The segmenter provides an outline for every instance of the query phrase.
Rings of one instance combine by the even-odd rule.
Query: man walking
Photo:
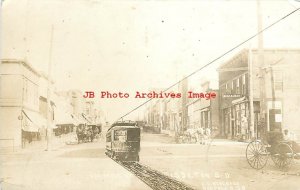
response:
[[[205,143],[203,144],[207,144],[209,141],[211,137],[211,131],[209,127],[208,126],[205,130]]]

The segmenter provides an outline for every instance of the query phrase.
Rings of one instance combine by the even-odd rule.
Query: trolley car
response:
[[[138,127],[136,122],[132,121],[123,121],[121,122],[117,122],[113,124],[112,125],[108,130],[106,134],[106,155],[116,160],[123,161],[139,161],[140,141],[140,128]]]

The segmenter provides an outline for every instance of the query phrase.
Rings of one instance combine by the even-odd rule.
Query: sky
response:
[[[127,92],[134,96],[135,91],[147,92],[152,88],[165,88],[232,48],[257,32],[257,6],[256,1],[237,0],[183,1],[175,0],[131,1],[73,0],[5,0],[1,9],[1,58],[10,59],[21,59],[25,60],[38,70],[47,73],[48,63],[52,64],[51,75],[58,90],[78,89],[84,91],[95,91],[96,97],[101,91],[118,92]],[[300,10],[264,33],[264,48],[300,48]],[[292,0],[261,0],[262,23],[263,28],[294,10],[298,4]],[[127,98],[129,99],[100,99],[100,106],[103,111],[107,113],[110,120],[116,119],[146,100],[142,99]],[[254,39],[234,51],[197,74],[190,83],[197,86],[201,79],[211,79],[217,84],[217,74],[216,69],[218,65],[231,57],[238,51],[244,48],[255,47],[258,39]]]

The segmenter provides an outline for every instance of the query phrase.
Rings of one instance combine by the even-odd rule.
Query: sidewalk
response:
[[[33,141],[25,146],[24,148],[18,147],[6,147],[0,148],[0,155],[10,154],[19,153],[23,153],[37,151],[46,151],[47,147],[47,140],[41,140],[39,141]],[[50,140],[49,149],[54,150],[56,150],[62,147],[68,142],[72,135],[71,132],[70,134],[66,134],[61,136],[52,136]]]
[[[200,143],[194,143],[196,142],[190,143],[177,143],[175,142],[175,138],[166,134],[158,134],[142,133],[141,138],[141,146],[144,147],[158,146],[171,147],[182,147],[189,146],[187,147],[196,146],[200,146]],[[208,146],[206,145],[215,146],[221,146],[219,145],[226,146],[230,146],[234,145],[241,146],[248,146],[246,145],[250,142],[243,142],[227,139],[221,139],[217,138],[219,139],[213,139],[209,141],[210,142],[204,146]]]
[[[239,141],[227,139],[212,139],[211,144],[214,145],[246,145],[250,142],[244,141]]]

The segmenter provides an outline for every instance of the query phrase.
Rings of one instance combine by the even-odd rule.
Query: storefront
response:
[[[27,146],[27,144],[33,142],[31,141],[36,141],[41,140],[42,136],[45,134],[47,121],[37,112],[32,111],[27,109],[23,109],[22,112],[22,114],[20,118],[21,120],[21,126],[22,134],[21,132],[22,140],[22,146],[23,148]]]
[[[249,103],[245,96],[231,101],[231,103],[229,107],[222,109],[222,116],[223,129],[225,134],[227,138],[233,139],[244,140],[249,138],[250,125],[249,124]]]
[[[211,121],[210,123],[211,119],[210,109],[208,108],[203,108],[205,109],[201,109],[201,127],[206,128],[211,128]]]

